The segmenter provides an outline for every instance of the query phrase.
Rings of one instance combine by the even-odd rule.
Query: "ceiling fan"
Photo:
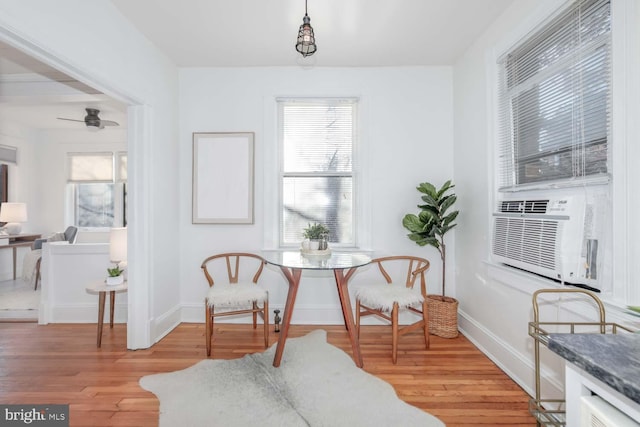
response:
[[[109,120],[104,120],[100,119],[98,115],[100,110],[92,108],[86,108],[87,115],[85,116],[84,120],[71,119],[58,117],[59,120],[63,120],[79,122],[84,122],[89,130],[95,130],[102,129],[106,126],[120,126],[117,122]]]

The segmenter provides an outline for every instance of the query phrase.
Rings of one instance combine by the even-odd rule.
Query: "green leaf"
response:
[[[116,265],[115,267],[111,268],[107,268],[108,273],[110,277],[116,277],[123,273],[125,271]]]
[[[445,182],[441,188],[437,193],[436,198],[439,199],[440,199],[445,192],[456,186],[451,184],[451,180],[449,180]]]
[[[436,189],[431,183],[425,182],[423,183],[422,183],[417,187],[418,191],[419,191],[428,195],[433,199],[437,199],[437,194]]]
[[[437,208],[439,204],[438,205],[438,201],[428,194],[424,194],[421,198],[427,205],[428,206],[432,206]]]
[[[440,201],[440,212],[443,214],[454,204],[458,197],[454,194],[447,196]]]
[[[443,218],[443,225],[448,225],[454,221],[457,217],[459,213],[459,211],[454,211],[452,212]]]
[[[437,217],[437,212],[435,212],[431,209],[425,209],[420,212],[418,216],[419,220],[425,224],[430,223],[435,221]]]
[[[443,236],[445,234],[457,225],[458,224],[454,224],[452,225],[443,227],[442,230],[442,232]]]
[[[418,234],[412,233],[410,234],[408,234],[409,239],[415,242],[419,245],[421,246],[425,246],[427,243],[424,237]]]
[[[407,214],[403,219],[402,223],[405,228],[412,232],[421,232],[425,224],[414,214]]]
[[[439,249],[440,246],[438,241],[437,239],[433,237],[428,237],[430,238],[425,238],[424,241],[428,244],[435,247],[435,248]]]

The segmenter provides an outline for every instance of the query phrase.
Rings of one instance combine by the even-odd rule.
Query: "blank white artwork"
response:
[[[193,223],[253,223],[253,155],[254,133],[193,133]]]

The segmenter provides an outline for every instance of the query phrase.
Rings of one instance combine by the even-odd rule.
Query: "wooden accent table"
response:
[[[350,338],[355,364],[361,368],[363,363],[348,290],[348,281],[357,268],[371,263],[371,258],[368,254],[360,252],[333,252],[327,255],[307,255],[295,250],[291,251],[263,251],[262,255],[267,263],[280,267],[288,282],[289,288],[283,316],[283,321],[273,363],[273,367],[279,367],[284,349],[301,276],[303,270],[333,270],[345,324]]]
[[[103,328],[105,303],[107,291],[110,293],[110,328],[113,328],[114,320],[115,296],[117,292],[127,292],[128,288],[128,283],[126,280],[123,284],[117,285],[106,285],[104,281],[97,281],[86,287],[87,292],[92,293],[99,293],[98,319],[97,342],[97,347],[101,348],[101,343]]]
[[[5,248],[11,248],[13,251],[13,280],[16,280],[16,271],[17,249],[19,247],[29,247],[33,245],[33,241],[37,239],[41,238],[41,234],[17,234],[15,235],[0,235],[0,249]]]

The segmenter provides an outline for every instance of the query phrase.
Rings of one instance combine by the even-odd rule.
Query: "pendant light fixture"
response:
[[[316,52],[317,48],[315,41],[314,31],[310,24],[310,19],[307,13],[307,0],[305,0],[305,15],[303,18],[303,24],[300,26],[297,39],[296,50],[304,57],[311,56]]]

